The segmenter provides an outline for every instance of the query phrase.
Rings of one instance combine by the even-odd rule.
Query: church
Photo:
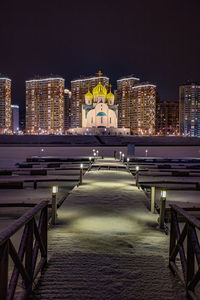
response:
[[[130,135],[130,129],[126,128],[118,128],[118,105],[115,104],[115,99],[114,95],[111,91],[111,84],[110,87],[110,91],[108,92],[105,86],[99,82],[93,89],[91,93],[88,86],[88,91],[84,97],[84,102],[82,105],[82,128],[72,128],[68,130],[68,134],[83,135]]]
[[[111,91],[111,85],[110,87],[110,91],[108,94],[105,87],[99,83],[93,90],[92,93],[88,90],[87,94],[85,96],[85,102],[82,106],[82,128],[117,128],[118,126],[118,109],[117,105],[114,105],[114,96]]]

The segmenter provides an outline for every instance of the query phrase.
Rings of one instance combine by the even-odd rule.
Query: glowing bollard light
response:
[[[83,165],[81,162],[80,167],[80,183],[78,184],[82,185],[83,179]]]
[[[139,189],[139,167],[137,164],[136,168],[136,172],[135,176],[136,180],[136,185]]]
[[[167,194],[166,190],[161,190],[160,199],[160,210],[159,225],[160,229],[164,229],[165,212],[166,202],[166,198]]]
[[[124,153],[122,153],[122,163],[124,163]]]
[[[122,152],[120,150],[119,155],[120,155],[119,160],[121,161],[122,156]]]
[[[130,159],[128,157],[127,159],[127,166],[129,169],[129,163]]]
[[[89,162],[88,173],[91,169],[92,165],[92,157],[89,157]]]
[[[58,190],[58,186],[53,186],[52,189],[52,218],[51,223],[54,225],[56,225],[57,211],[57,198]]]
[[[145,155],[147,158],[148,154],[148,149],[146,149],[145,151]]]

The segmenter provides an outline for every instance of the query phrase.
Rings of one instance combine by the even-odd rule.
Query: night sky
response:
[[[14,1],[2,1],[0,8],[0,35],[1,39],[0,56],[0,73],[9,76],[12,80],[12,103],[24,106],[25,102],[25,80],[32,78],[36,75],[46,76],[51,74],[63,76],[66,80],[66,87],[70,89],[70,80],[83,75],[92,75],[100,69],[106,75],[110,77],[114,89],[116,85],[116,80],[125,75],[132,74],[144,81],[148,81],[157,85],[161,100],[174,100],[178,98],[178,85],[188,80],[200,81],[200,0],[140,0],[106,1],[74,0],[70,1],[64,0]]]

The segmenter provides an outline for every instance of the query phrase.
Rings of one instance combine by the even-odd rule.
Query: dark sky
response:
[[[109,76],[114,87],[118,78],[125,75],[132,74],[139,77],[143,81],[148,81],[157,85],[161,98],[172,100],[178,98],[178,85],[187,80],[200,81],[200,0],[125,0],[119,1],[109,0],[105,1],[75,0],[69,1],[65,0],[15,1],[3,0],[0,7],[0,36],[1,40],[0,53],[0,73],[7,75],[12,79],[12,102],[23,106],[25,102],[25,80],[33,77],[38,74],[44,76],[52,73],[63,76],[66,80],[66,86],[70,89],[70,80],[83,75],[90,75],[95,73],[100,69]]]

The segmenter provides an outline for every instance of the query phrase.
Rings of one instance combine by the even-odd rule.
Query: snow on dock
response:
[[[74,188],[58,211],[58,224],[49,231],[49,262],[31,299],[47,300],[52,299],[138,299],[184,299],[182,288],[168,267],[168,255],[169,237],[159,230],[157,222],[158,215],[151,214],[147,208],[147,199],[143,191],[136,188],[134,178],[126,169],[119,170],[99,168],[86,173],[83,178],[83,185]],[[116,162],[104,159],[101,164],[115,167]]]

